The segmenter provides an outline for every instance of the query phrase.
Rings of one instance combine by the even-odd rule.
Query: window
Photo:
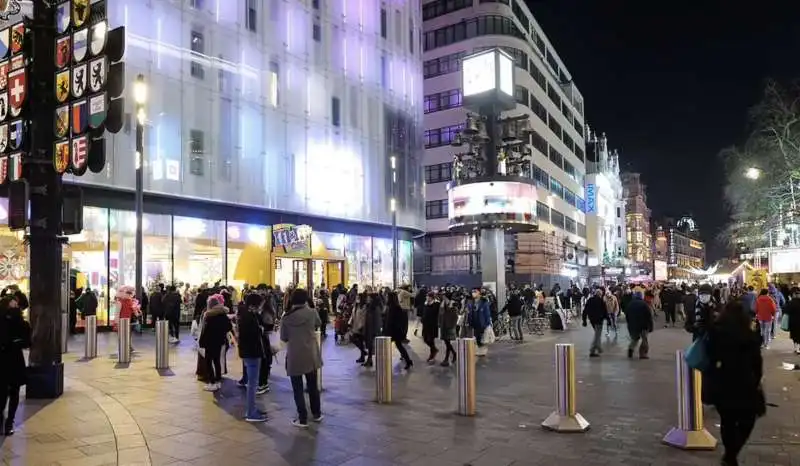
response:
[[[548,152],[548,144],[544,138],[535,130],[531,131],[531,145],[536,149],[543,155],[547,156]]]
[[[191,31],[191,46],[190,44],[193,59],[190,64],[190,72],[193,77],[200,79],[204,79],[204,66],[199,62],[194,60],[194,58],[204,55],[204,38],[202,33],[195,31]]]
[[[564,189],[562,184],[554,178],[550,177],[550,190],[560,198],[564,198]]]
[[[314,9],[319,10],[320,8],[320,0],[312,0],[312,6]]]
[[[522,86],[516,85],[514,92],[516,102],[529,107],[529,102],[528,100],[529,94],[526,88]]]
[[[616,216],[617,218],[621,218],[621,209],[622,208],[618,207],[616,209]]]
[[[548,96],[560,111],[562,111],[562,101],[560,97],[554,87],[548,83],[546,88]]]
[[[423,20],[428,20],[462,9],[467,8],[472,6],[472,0],[437,0],[432,2],[427,3],[422,6]]]
[[[585,212],[585,200],[578,196],[576,196],[576,206],[581,212]]]
[[[537,218],[541,220],[545,221],[549,223],[550,221],[550,208],[546,204],[537,201],[536,210]]]
[[[204,5],[204,0],[190,0],[190,7],[196,9],[203,9]]]
[[[459,52],[453,54],[447,55],[434,59],[428,60],[423,63],[423,75],[425,79],[459,71],[461,68],[461,61],[467,52]]]
[[[452,89],[454,90],[445,91],[438,93],[428,95],[424,97],[424,113],[431,113],[443,110],[460,107],[462,104],[462,97],[460,89]]]
[[[539,33],[537,31],[533,31],[533,40],[534,44],[542,56],[544,55],[545,47],[546,47],[543,39]]]
[[[387,12],[385,9],[381,9],[380,15],[380,19],[381,37],[383,38],[387,38],[388,21],[387,16]]]
[[[448,202],[445,198],[444,200],[440,200],[426,201],[426,219],[431,219],[448,218]]]
[[[491,15],[468,19],[457,24],[453,24],[431,31],[424,33],[423,48],[424,51],[432,50],[436,48],[447,46],[457,42],[475,37],[487,35],[506,35],[526,40],[525,36],[514,23],[512,19],[501,16]],[[456,29],[464,31],[463,38],[460,32],[457,38],[456,33]]]
[[[517,0],[512,3],[512,11],[516,17],[520,22],[525,30],[529,30],[530,23],[528,18],[525,14],[523,9],[520,5],[519,0]]]
[[[618,225],[617,228],[617,237],[620,238],[622,237],[622,230],[621,226]]]
[[[574,151],[577,157],[584,162],[585,162],[585,154],[583,148],[581,148],[577,143],[574,148]]]
[[[546,92],[548,84],[545,76],[534,62],[533,60],[529,60],[529,73],[531,76],[537,83],[542,90]]]
[[[537,185],[546,189],[549,189],[550,183],[550,179],[549,174],[536,165],[533,165],[533,176],[534,180]]]
[[[571,178],[576,181],[577,181],[576,169],[575,168],[571,163],[565,160],[564,159],[563,165],[563,169],[566,174]]]
[[[332,97],[331,102],[332,121],[332,125],[336,127],[341,127],[341,105],[339,97]]]
[[[275,61],[271,61],[269,64],[270,74],[269,91],[269,95],[270,103],[273,107],[277,107],[279,104],[279,64]]]
[[[561,139],[562,137],[562,128],[560,124],[554,118],[550,117],[552,118],[549,118],[548,125],[551,130],[556,136],[557,138]]]
[[[380,60],[381,72],[381,85],[384,89],[388,87],[388,65],[386,56],[382,55]]]
[[[443,146],[451,143],[455,137],[463,128],[463,124],[456,125],[428,130],[424,131],[424,142],[425,148],[431,148]]]
[[[561,71],[554,53],[548,49],[546,51],[546,60],[548,64],[551,68],[554,76],[557,78],[560,76]]]
[[[442,163],[438,164],[425,166],[425,182],[428,184],[450,181],[452,177],[451,163]]]
[[[414,45],[415,31],[414,27],[413,22],[412,20],[409,20],[409,34],[408,38],[409,44],[409,53],[413,54],[414,52]]]
[[[246,6],[245,11],[246,15],[245,20],[245,25],[248,30],[252,32],[257,32],[257,19],[256,0],[246,0]]]
[[[199,130],[190,130],[189,141],[190,163],[190,173],[194,175],[203,176],[204,174],[204,133]]]
[[[563,156],[555,149],[551,146],[549,148],[549,157],[552,163],[553,163],[558,167],[562,169],[563,169]]]
[[[579,237],[586,238],[587,236],[586,225],[578,222],[577,227],[577,233]]]
[[[568,232],[574,234],[578,233],[577,232],[577,224],[575,220],[569,217],[565,217],[564,222],[564,229]]]
[[[321,28],[320,24],[316,23],[314,23],[312,27],[312,32],[313,40],[316,42],[321,42]]]
[[[565,216],[561,213],[555,209],[551,209],[551,222],[553,225],[558,227],[564,229],[564,224]]]
[[[573,206],[576,206],[576,201],[577,197],[576,196],[573,192],[568,189],[564,188],[564,200],[569,204]]]
[[[537,115],[540,120],[546,124],[548,120],[548,116],[547,112],[545,108],[541,103],[535,96],[532,91],[530,94],[530,103],[529,105],[532,111]]]

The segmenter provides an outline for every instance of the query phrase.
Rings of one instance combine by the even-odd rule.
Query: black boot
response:
[[[413,362],[411,359],[407,359],[405,362],[405,370],[409,370],[412,366],[413,368]]]
[[[365,362],[366,358],[366,354],[361,353],[363,354],[356,360],[357,365],[358,364],[362,364]]]
[[[373,365],[372,357],[370,355],[363,364],[364,367],[372,367]]]
[[[14,426],[14,418],[10,418],[5,420],[4,429],[4,435],[7,436],[11,436],[15,433]]]

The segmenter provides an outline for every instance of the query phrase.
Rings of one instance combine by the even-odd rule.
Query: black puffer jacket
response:
[[[604,321],[608,321],[609,317],[606,305],[602,297],[595,295],[588,299],[583,311],[583,323],[586,324],[587,320],[591,323],[592,326],[601,325]]]
[[[257,308],[240,307],[237,317],[238,343],[239,356],[241,359],[252,358],[261,358],[266,356],[266,350],[264,344],[263,333]]]

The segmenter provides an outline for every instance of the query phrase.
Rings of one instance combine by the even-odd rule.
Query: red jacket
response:
[[[777,306],[774,300],[768,295],[760,295],[756,300],[756,316],[757,320],[762,321],[769,321],[773,320],[775,315],[777,311]]]

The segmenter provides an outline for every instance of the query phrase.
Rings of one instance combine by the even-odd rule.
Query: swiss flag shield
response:
[[[13,71],[8,74],[9,102],[10,107],[14,109],[20,109],[22,106],[25,100],[27,92],[27,76],[25,67],[17,70]]]

